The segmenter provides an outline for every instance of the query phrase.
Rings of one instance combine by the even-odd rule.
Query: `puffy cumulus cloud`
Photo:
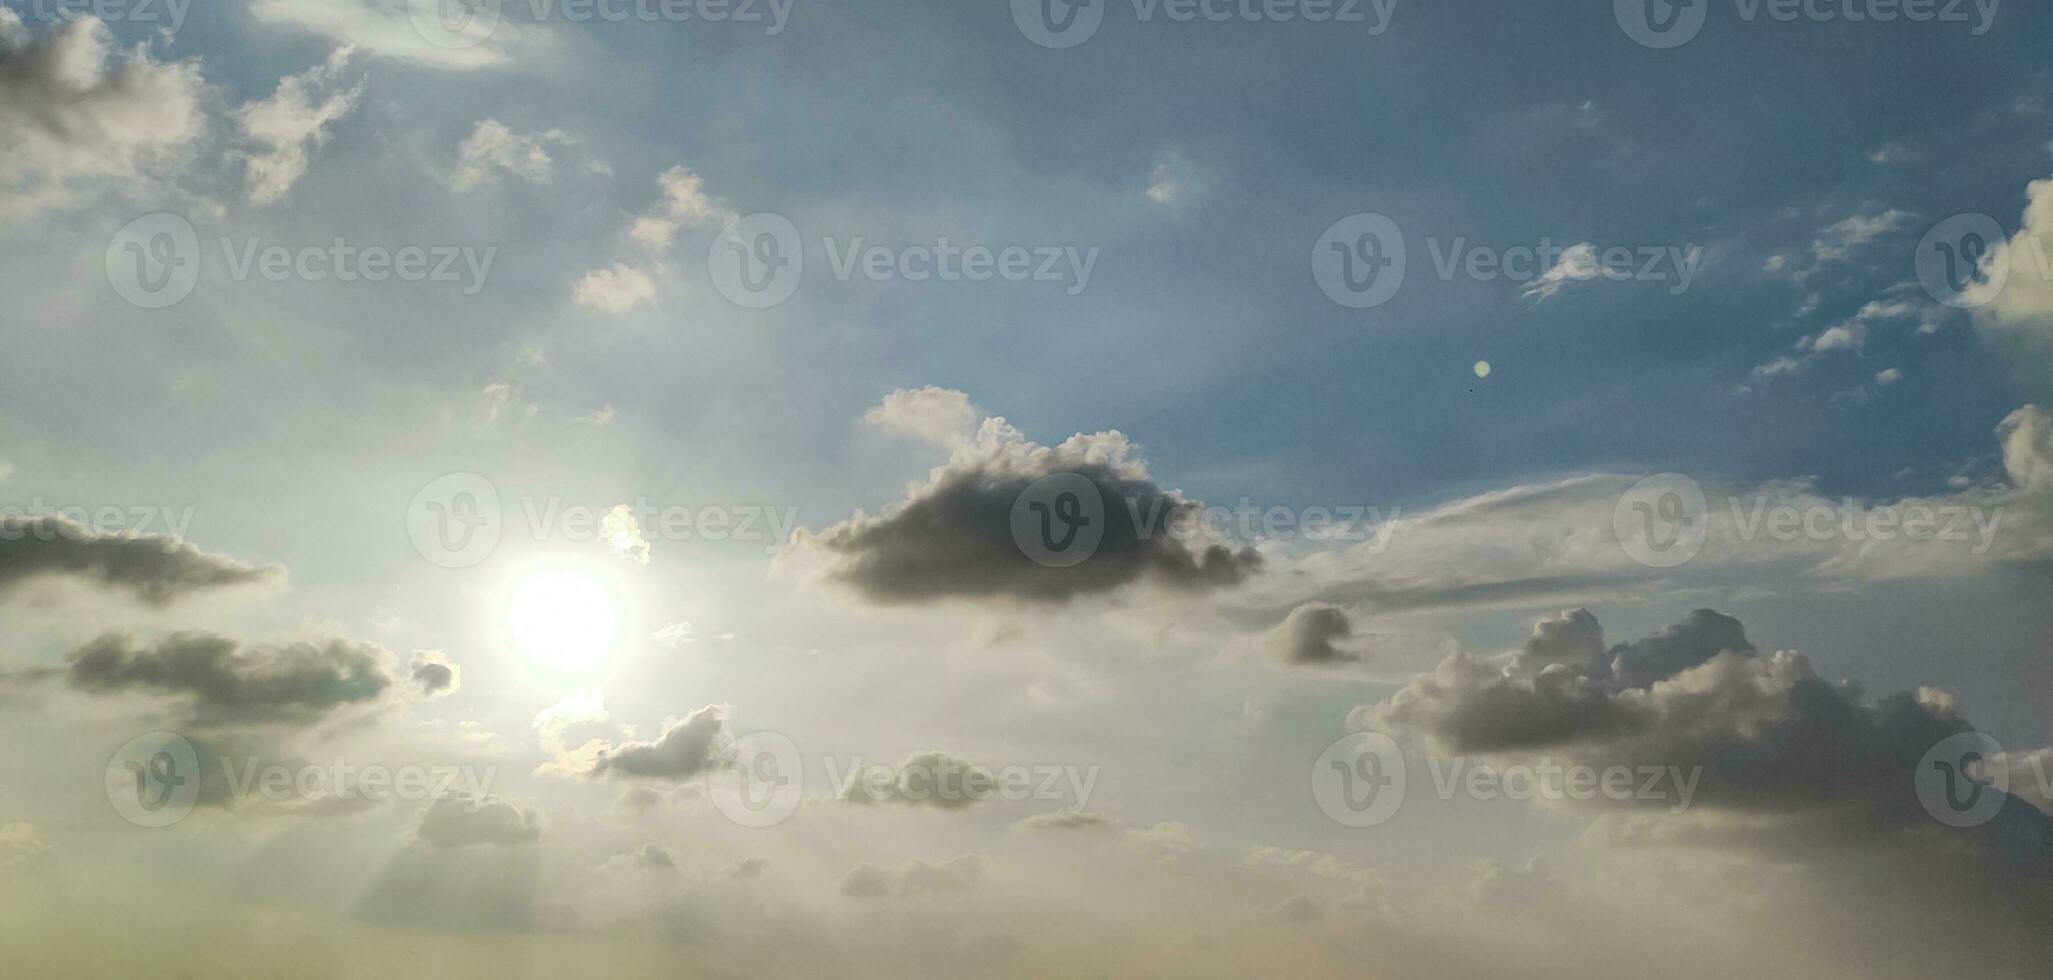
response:
[[[2028,405],[2012,413],[2001,423],[2002,451],[2004,465],[2012,484],[2022,491],[2037,492],[2053,489],[2053,416],[2035,405]]]
[[[1351,662],[1359,659],[1356,655],[1341,648],[1336,641],[1345,641],[1354,635],[1352,624],[1344,610],[1329,603],[1312,602],[1298,606],[1269,634],[1268,643],[1273,654],[1284,663],[1302,666],[1317,666]]]
[[[701,177],[682,165],[676,165],[658,176],[658,183],[662,193],[658,202],[647,212],[637,218],[630,227],[629,234],[633,241],[654,253],[666,252],[680,231],[706,227],[718,227],[736,220],[739,216],[733,209],[707,192]]]
[[[281,566],[254,566],[223,556],[208,554],[173,537],[99,531],[61,516],[15,517],[0,515],[0,594],[40,578],[68,578],[130,594],[150,606],[164,606],[195,593],[211,589],[278,581],[285,575]]]
[[[91,15],[57,23],[37,37],[13,9],[0,8],[0,175],[0,220],[71,204],[81,183],[97,180],[131,184],[150,180],[173,169],[205,130],[205,86],[197,62],[160,62],[142,45],[121,53],[105,24]]]
[[[1521,652],[1497,659],[1455,654],[1380,705],[1359,707],[1349,718],[1353,726],[1423,736],[1436,751],[1529,759],[1542,753],[1598,767],[1674,767],[1701,772],[1694,805],[1714,811],[1791,816],[1828,816],[1848,836],[1867,829],[1921,828],[1928,824],[1913,788],[1918,761],[1944,738],[1971,730],[1953,697],[1930,688],[1868,702],[1859,688],[1819,678],[1804,657],[1790,650],[1765,655],[1751,644],[1737,619],[1700,609],[1686,619],[1635,642],[1615,645],[1590,662],[1534,664]]]
[[[531,845],[537,843],[547,828],[547,818],[539,808],[523,807],[497,797],[448,796],[435,800],[423,811],[415,835],[417,839],[436,848],[446,850],[483,845]]]
[[[325,63],[281,79],[272,98],[245,103],[233,114],[241,137],[253,147],[246,159],[246,182],[251,203],[264,204],[281,200],[307,170],[311,151],[326,141],[330,125],[350,114],[359,104],[366,82],[360,78],[354,86],[344,87],[342,80],[353,49],[346,46],[335,51]]]
[[[617,263],[609,267],[589,271],[573,285],[573,300],[583,308],[614,315],[624,315],[641,306],[653,304],[657,294],[655,281],[647,270],[625,263]]]
[[[965,447],[973,443],[984,414],[963,391],[928,386],[917,389],[899,389],[889,395],[878,405],[868,410],[862,418],[865,424],[886,433],[915,438],[933,445],[951,449]]]
[[[559,129],[551,129],[537,133],[519,133],[494,118],[482,119],[458,148],[458,159],[450,178],[451,188],[459,192],[469,192],[496,183],[503,174],[534,184],[545,185],[553,181],[559,156],[567,151],[582,151],[586,144],[582,138]],[[600,161],[591,160],[586,167],[595,174],[610,173],[610,168]]]
[[[1000,418],[986,417],[971,436],[952,443],[951,459],[878,517],[859,513],[818,533],[799,532],[790,551],[819,567],[828,579],[877,604],[911,604],[950,599],[1058,603],[1143,582],[1183,593],[1238,586],[1261,566],[1261,556],[1251,548],[1236,549],[1191,530],[1201,505],[1155,484],[1123,435],[1115,431],[1075,436],[1053,448],[1032,442]],[[1091,536],[1082,557],[1054,552],[1060,560],[1047,564],[1029,554],[1038,500],[1026,496],[1061,489],[1050,477],[1098,497],[1078,500],[1077,521],[1065,530]],[[898,393],[870,415],[873,424],[949,440],[963,416],[960,393]]]
[[[642,565],[646,565],[650,562],[651,544],[644,536],[632,506],[627,504],[620,504],[612,508],[603,516],[601,529],[603,539],[616,556],[631,559]]]
[[[601,865],[601,871],[635,870],[646,871],[667,871],[676,869],[675,859],[668,850],[652,842],[645,842],[629,852],[612,856]]]
[[[856,865],[843,880],[839,889],[844,896],[863,899],[957,892],[969,888],[980,880],[984,871],[984,860],[977,855],[966,855],[938,864],[916,859],[896,868],[865,864]]]
[[[352,45],[369,55],[441,70],[469,71],[535,63],[552,49],[549,34],[542,27],[505,18],[471,21],[477,26],[446,30],[435,21],[440,4],[400,0],[251,0],[248,13],[261,25],[327,39],[341,45]]]
[[[1962,300],[1975,304],[1976,324],[1990,331],[2027,335],[2042,341],[2053,340],[2053,226],[2053,178],[2032,181],[2027,188],[2027,203],[2019,230],[2008,242],[1995,243],[1979,262],[1980,282],[1966,290]]]
[[[724,730],[729,709],[724,705],[709,705],[693,712],[681,719],[673,718],[666,722],[660,735],[653,741],[629,742],[614,746],[597,746],[593,761],[586,774],[598,778],[681,781],[727,765],[732,758],[732,737]]]
[[[428,698],[445,696],[458,690],[461,685],[461,671],[441,650],[415,651],[409,665],[410,677],[419,695]]]
[[[276,644],[248,644],[227,636],[204,632],[179,632],[149,643],[125,634],[108,633],[71,653],[62,675],[71,688],[95,694],[143,693],[176,699],[188,707],[193,725],[207,726],[278,723],[303,725],[317,723],[346,710],[378,708],[395,684],[392,654],[376,645],[344,639],[305,640]]]
[[[843,802],[859,804],[900,804],[958,810],[990,798],[999,788],[996,777],[987,769],[937,750],[912,754],[895,769],[881,766],[867,767],[851,774],[839,797]]]

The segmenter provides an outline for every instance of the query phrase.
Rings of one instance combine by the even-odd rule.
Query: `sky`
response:
[[[2053,360],[2053,11],[2017,0],[1623,0],[1569,4],[1395,0],[881,0],[3,0],[0,13],[0,643],[0,972],[30,976],[1463,976],[2039,976],[2053,948]]]

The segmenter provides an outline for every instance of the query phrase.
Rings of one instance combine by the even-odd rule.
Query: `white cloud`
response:
[[[160,177],[174,168],[205,129],[203,79],[197,62],[159,62],[140,44],[120,56],[113,36],[99,19],[89,16],[55,26],[35,37],[13,9],[0,8],[0,219],[20,217],[73,203],[80,184],[99,181],[133,185]]]
[[[738,215],[724,203],[706,193],[702,178],[679,164],[659,175],[658,181],[663,193],[657,204],[648,212],[636,219],[630,229],[630,237],[645,248],[657,253],[666,252],[680,231],[701,227],[723,225],[736,219]]]
[[[558,152],[583,147],[583,140],[560,129],[552,129],[538,133],[520,133],[492,118],[481,120],[459,148],[457,164],[450,181],[452,188],[460,192],[471,191],[495,182],[502,173],[535,184],[549,184],[554,177]],[[589,165],[590,171],[601,174],[611,172],[604,163],[594,160]]]
[[[259,148],[248,155],[246,179],[251,203],[264,204],[282,199],[307,169],[310,150],[326,141],[328,126],[351,113],[359,103],[365,83],[361,78],[353,87],[341,89],[341,78],[353,49],[346,47],[336,50],[325,63],[300,74],[282,78],[272,98],[247,103],[234,113],[242,137]]]
[[[656,298],[656,283],[646,270],[624,263],[618,263],[610,267],[589,272],[573,286],[573,295],[576,303],[585,308],[616,315],[625,314],[643,305],[652,304]]]
[[[1521,295],[1541,303],[1554,296],[1571,283],[1588,281],[1604,275],[1604,268],[1599,259],[1593,243],[1583,242],[1570,247],[1561,254],[1552,268],[1523,287]]]
[[[2019,231],[2007,242],[1996,244],[1981,260],[1982,283],[1967,290],[1964,299],[1978,304],[1976,323],[1986,329],[2014,331],[2053,340],[2053,178],[2030,182],[2027,191],[2028,202]],[[2007,275],[1995,276],[1993,271],[2007,264]]]
[[[1828,226],[1812,244],[1812,253],[1820,262],[1841,260],[1853,251],[1907,224],[1914,216],[1901,210],[1891,209],[1872,215],[1854,215]]]

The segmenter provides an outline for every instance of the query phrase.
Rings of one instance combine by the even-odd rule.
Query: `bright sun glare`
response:
[[[529,574],[514,594],[510,617],[511,632],[517,644],[532,661],[551,670],[577,674],[588,673],[601,665],[610,651],[615,635],[615,614],[605,590],[591,576],[573,571],[549,570]]]

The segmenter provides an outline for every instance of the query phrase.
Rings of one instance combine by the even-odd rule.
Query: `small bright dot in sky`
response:
[[[1492,369],[1490,363],[1486,361],[1478,361],[1474,366],[1474,371],[1477,377],[1482,378],[1488,377]]]

